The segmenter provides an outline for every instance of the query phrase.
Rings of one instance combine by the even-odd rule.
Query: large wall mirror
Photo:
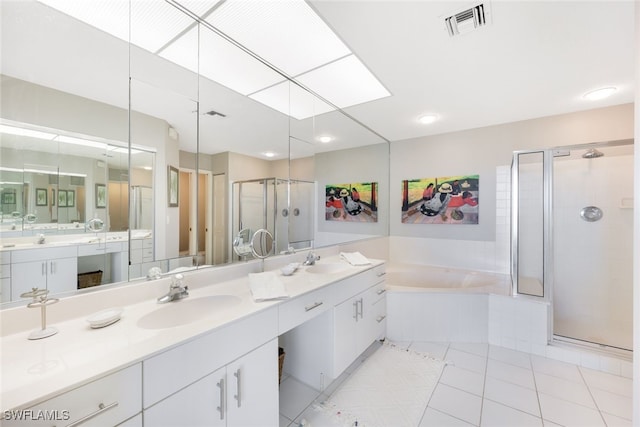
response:
[[[152,9],[144,9],[148,2],[97,1],[87,10],[72,10],[72,2],[27,0],[19,2],[2,2],[2,41],[0,137],[0,183],[2,259],[2,302],[19,300],[23,290],[17,283],[46,287],[55,294],[145,277],[153,266],[166,273],[248,260],[233,251],[233,241],[241,230],[268,229],[274,236],[275,254],[388,234],[389,185],[388,142],[296,82],[252,52],[241,30],[232,41],[219,30],[230,24],[225,2],[153,2]],[[326,188],[351,191],[356,183],[375,184],[376,198],[365,205],[369,221],[327,221]],[[65,278],[20,276],[34,263],[56,262],[61,253],[70,267]]]

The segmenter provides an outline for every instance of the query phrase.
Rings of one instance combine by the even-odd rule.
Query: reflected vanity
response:
[[[53,297],[78,291],[80,276],[98,285],[145,278],[150,268],[159,267],[164,275],[174,270],[221,265],[250,258],[236,255],[233,239],[242,228],[266,228],[273,234],[276,253],[388,234],[386,218],[371,229],[335,224],[315,226],[324,208],[324,184],[366,179],[381,183],[380,209],[388,209],[388,148],[385,140],[302,87],[234,41],[222,38],[211,24],[195,18],[206,15],[210,7],[187,15],[178,2],[163,3],[160,7],[186,30],[175,44],[163,43],[152,49],[140,39],[150,28],[138,15],[120,17],[131,25],[131,39],[113,36],[43,2],[29,1],[3,3],[2,30],[3,40],[20,40],[4,48],[1,73],[0,162],[0,218],[2,302],[16,301],[23,287],[46,287]],[[269,179],[278,188],[278,203],[237,199],[233,189]],[[363,170],[352,167],[327,168],[345,163],[359,148],[341,151],[339,141],[357,142],[361,149],[383,145]],[[264,85],[275,85],[287,101],[285,106],[266,105],[257,94]],[[253,72],[255,79],[241,88],[230,80],[239,67]],[[168,189],[169,168],[178,169],[175,192]],[[333,134],[336,144],[321,144],[318,138]],[[100,231],[87,226],[94,218],[105,225]],[[59,286],[50,271],[66,271]],[[240,212],[256,216],[255,224],[240,219]],[[92,48],[78,56],[80,40]],[[252,147],[267,147],[274,156],[270,157]],[[45,244],[35,243],[39,234],[45,234]],[[27,270],[39,272],[39,277],[25,276]],[[230,65],[228,70],[219,69],[220,62]],[[32,24],[28,28],[20,23],[27,18]]]

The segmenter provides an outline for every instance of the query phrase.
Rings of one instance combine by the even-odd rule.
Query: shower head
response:
[[[596,158],[604,156],[604,153],[596,149],[592,148],[590,149],[589,149],[581,156],[584,158],[589,159]]]

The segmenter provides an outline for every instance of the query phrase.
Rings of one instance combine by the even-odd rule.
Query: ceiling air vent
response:
[[[483,26],[487,24],[485,4],[479,4],[475,6],[445,18],[445,24],[449,34],[451,37],[468,32]]]

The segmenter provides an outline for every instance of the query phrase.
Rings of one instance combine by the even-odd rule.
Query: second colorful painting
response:
[[[406,180],[402,180],[402,223],[433,224],[478,224],[479,196],[479,175],[462,175]]]
[[[325,192],[325,219],[333,221],[358,222],[378,222],[378,216],[377,204],[378,196],[378,187],[377,182],[370,182],[368,183],[354,183],[326,185]]]

